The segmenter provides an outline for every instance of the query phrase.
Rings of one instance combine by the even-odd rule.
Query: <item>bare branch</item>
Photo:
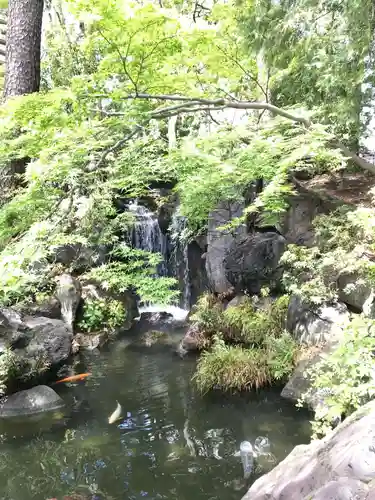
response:
[[[125,143],[131,139],[142,129],[142,125],[136,124],[133,128],[128,135],[116,142],[115,144],[104,151],[99,159],[95,164],[92,170],[95,170],[101,167],[109,154],[115,152],[122,147]]]

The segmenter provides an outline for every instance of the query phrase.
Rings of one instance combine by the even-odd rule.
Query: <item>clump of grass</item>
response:
[[[258,388],[270,383],[271,379],[269,369],[264,357],[264,352],[254,349],[245,349],[239,346],[229,346],[220,338],[216,338],[211,350],[203,353],[199,360],[196,372],[193,378],[200,392],[205,393],[214,388],[225,390],[236,390]]]
[[[205,393],[213,389],[219,389],[227,391],[235,391],[255,389],[268,385],[275,381],[280,381],[290,375],[295,365],[297,350],[297,344],[288,333],[284,333],[278,337],[270,336],[262,347],[245,348],[240,346],[227,345],[221,337],[215,337],[212,349],[203,353],[198,362],[196,372],[193,379],[199,391]]]

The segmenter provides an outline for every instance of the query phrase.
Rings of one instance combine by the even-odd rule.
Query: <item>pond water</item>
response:
[[[74,367],[75,373],[92,372],[91,376],[79,383],[54,386],[58,393],[66,400],[68,410],[63,414],[46,415],[41,419],[29,418],[20,422],[10,421],[1,424],[0,469],[0,500],[63,499],[65,495],[70,500],[96,499],[115,500],[126,499],[239,500],[253,481],[261,474],[273,468],[274,462],[266,457],[259,457],[254,474],[245,482],[240,458],[235,455],[241,441],[247,440],[253,443],[258,436],[265,436],[271,441],[271,450],[277,461],[281,460],[298,444],[308,442],[310,432],[309,415],[280,398],[277,391],[269,390],[244,395],[228,396],[213,394],[203,397],[195,392],[191,379],[195,363],[194,359],[181,359],[165,346],[160,349],[135,348],[126,338],[113,343],[99,353],[85,354]],[[116,400],[123,406],[125,421],[110,425],[107,418],[116,409]]]

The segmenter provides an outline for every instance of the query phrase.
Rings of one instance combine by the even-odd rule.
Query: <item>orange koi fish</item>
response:
[[[73,382],[78,381],[84,380],[87,377],[91,375],[91,373],[85,373],[83,374],[75,375],[67,377],[55,382],[56,384],[61,383]]]

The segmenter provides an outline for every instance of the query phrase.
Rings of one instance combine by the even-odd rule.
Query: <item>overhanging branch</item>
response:
[[[148,119],[159,119],[177,115],[183,113],[210,112],[222,110],[227,108],[245,110],[261,110],[268,111],[275,115],[283,117],[294,122],[299,123],[308,128],[312,127],[312,122],[307,118],[278,107],[266,102],[252,101],[234,101],[223,98],[211,99],[190,97],[178,95],[160,94],[137,93],[131,94],[121,98],[128,100],[142,99],[148,100],[178,102],[181,103],[155,109],[148,113]],[[333,143],[343,154],[361,168],[375,174],[375,165],[351,151],[343,144],[336,139]],[[139,125],[130,136],[132,137],[138,132]],[[119,115],[122,113],[114,113],[108,112],[107,115]],[[107,97],[109,96],[99,95],[95,97]],[[98,163],[102,164],[104,158]],[[130,138],[128,136],[124,142]]]

